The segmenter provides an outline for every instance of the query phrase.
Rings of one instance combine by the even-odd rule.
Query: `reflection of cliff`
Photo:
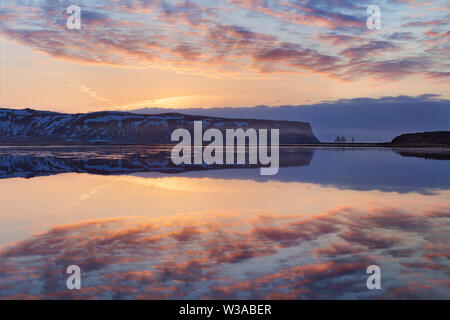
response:
[[[355,149],[345,149],[297,147],[280,147],[280,170],[275,176],[261,176],[256,165],[213,166],[191,165],[175,166],[170,159],[171,147],[141,147],[137,146],[115,147],[84,147],[32,147],[0,148],[0,178],[29,177],[45,176],[72,172],[105,175],[119,175],[128,174],[143,177],[165,176],[175,174],[183,176],[262,181],[273,180],[287,182],[311,183],[332,186],[342,189],[365,190],[378,190],[403,193],[415,191],[424,194],[430,194],[436,190],[450,189],[450,182],[447,177],[450,173],[449,161],[424,160],[421,153],[410,155],[418,158],[403,157],[405,152],[424,151],[420,149],[404,148],[386,149],[363,148]],[[434,156],[427,155],[426,158],[446,156],[440,150],[430,150]]]
[[[258,168],[261,166],[248,164],[242,165],[186,165],[178,166],[173,164],[170,157],[172,147],[81,147],[59,148],[17,148],[0,148],[0,178],[45,176],[55,174],[72,172],[109,175],[114,175],[145,172],[180,173],[190,171],[233,168]],[[309,166],[315,149],[305,149],[294,151],[288,149],[280,148],[280,167]]]
[[[73,145],[77,144],[87,145],[91,144],[126,145],[150,145],[171,144],[171,133],[178,128],[184,128],[193,132],[193,121],[202,121],[204,129],[215,128],[223,132],[227,129],[280,129],[280,144],[306,144],[319,142],[312,131],[309,123],[304,122],[221,118],[185,115],[181,114],[142,115],[123,112],[100,112],[84,114],[65,114],[28,109],[22,110],[0,109],[0,144],[7,145]]]
[[[397,153],[404,157],[412,157],[428,159],[441,160],[450,160],[450,148],[422,148],[418,149],[410,148],[391,148]]]

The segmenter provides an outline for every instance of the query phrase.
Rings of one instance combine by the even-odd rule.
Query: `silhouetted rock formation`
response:
[[[392,140],[392,145],[405,146],[450,146],[450,131],[438,131],[434,132],[430,132],[414,133],[404,134],[397,137]]]
[[[305,144],[320,143],[314,135],[309,123],[301,122],[243,119],[235,119],[194,116],[173,113],[156,115],[142,115],[124,112],[112,112],[108,111],[83,114],[66,114],[28,109],[21,110],[5,109],[0,109],[0,145],[43,145],[106,144],[110,145],[119,144],[139,144],[150,145],[171,144],[171,133],[178,128],[184,128],[193,132],[193,121],[202,121],[204,129],[216,128],[225,133],[226,129],[250,128],[259,129],[280,129],[280,144]]]

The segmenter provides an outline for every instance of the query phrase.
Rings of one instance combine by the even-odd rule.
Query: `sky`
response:
[[[406,133],[433,131],[448,131],[450,127],[450,100],[442,98],[438,95],[426,94],[414,97],[403,96],[372,98],[363,98],[343,99],[306,105],[293,105],[271,106],[261,105],[253,107],[186,108],[181,111],[175,108],[141,108],[132,111],[139,114],[156,114],[178,112],[185,114],[233,118],[281,120],[309,122],[316,137],[323,142],[333,142],[337,136],[344,136],[349,142],[353,138],[357,142],[387,142],[399,135]]]
[[[442,99],[449,99],[449,38],[450,6],[448,1],[388,0],[351,1],[347,0],[207,0],[184,1],[166,0],[78,0],[3,0],[0,11],[0,108],[30,108],[74,113],[104,110],[131,110],[143,108],[199,108],[307,105],[344,99],[365,98],[377,99],[388,96],[418,96],[431,94]],[[371,5],[379,5],[381,18],[380,30],[370,30],[366,23],[369,16],[366,9]],[[66,25],[70,15],[66,11],[72,4],[81,8],[81,29],[68,29]]]

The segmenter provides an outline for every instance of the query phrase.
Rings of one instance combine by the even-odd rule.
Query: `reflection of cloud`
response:
[[[227,298],[231,299],[264,298],[392,298],[449,298],[450,294],[446,281],[450,272],[447,235],[449,230],[448,208],[431,209],[419,214],[406,213],[394,208],[379,207],[364,213],[355,208],[339,208],[319,216],[305,218],[289,216],[262,216],[248,221],[233,215],[227,223],[226,215],[214,216],[179,217],[160,220],[142,220],[127,218],[91,221],[56,227],[49,231],[5,248],[0,254],[0,298],[81,298]],[[381,265],[383,274],[383,291],[370,293],[365,286],[365,267],[374,263]],[[82,272],[84,289],[74,294],[65,290],[65,267],[72,264],[80,265]],[[410,287],[409,280],[415,283],[415,287]]]
[[[96,194],[103,189],[108,187],[111,186],[111,183],[103,185],[100,186],[97,186],[84,193],[79,195],[78,200],[81,201],[86,200],[90,198]]]
[[[72,199],[68,200],[62,207],[58,207],[53,209],[48,213],[57,214],[68,210],[71,208],[75,207],[81,203],[81,202],[89,200],[104,189],[109,187],[114,183],[106,183],[108,184],[103,184],[92,188],[78,195]]]

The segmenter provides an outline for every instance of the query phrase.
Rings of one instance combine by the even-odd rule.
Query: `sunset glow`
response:
[[[250,107],[262,104],[273,106],[290,104],[297,105],[344,98],[396,95],[417,95],[431,93],[449,98],[448,81],[448,3],[444,1],[379,1],[382,17],[382,30],[370,31],[366,26],[368,2],[334,1],[242,1],[238,0],[204,1],[111,1],[105,0],[81,1],[81,30],[65,29],[68,1],[33,1],[29,2],[5,0],[1,12],[1,107],[20,108],[24,107],[69,112],[82,112],[109,109],[131,110],[146,107],[186,108],[199,107]]]
[[[450,300],[450,0],[11,0],[2,0],[0,10],[0,300],[147,300],[142,315],[166,319],[291,319],[328,310],[332,315],[364,317],[364,312],[349,312],[348,304],[312,304],[309,311],[304,300]],[[124,317],[103,304],[118,317],[129,318],[132,307],[124,306]],[[398,306],[406,319],[405,309],[415,313],[415,304]],[[391,309],[365,308],[381,314],[390,314]]]

